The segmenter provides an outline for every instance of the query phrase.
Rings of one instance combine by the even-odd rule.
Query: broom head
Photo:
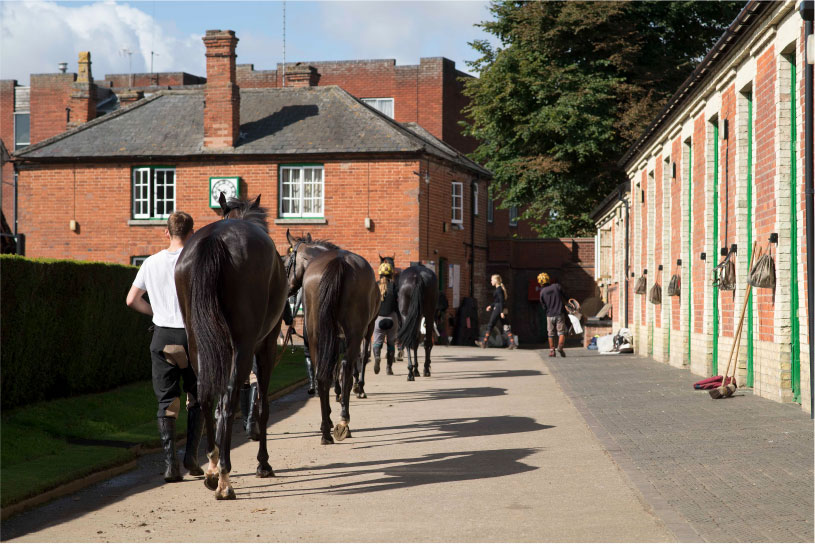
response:
[[[722,398],[725,394],[727,389],[726,390],[726,386],[721,386],[707,391],[712,399],[718,399]]]

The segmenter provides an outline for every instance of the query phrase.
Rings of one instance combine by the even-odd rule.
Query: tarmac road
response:
[[[255,479],[257,444],[236,438],[232,454],[236,501],[216,501],[200,479],[186,477],[183,483],[165,484],[160,476],[160,455],[142,457],[138,469],[9,519],[2,524],[2,541],[168,541],[320,542],[531,541],[671,541],[675,539],[604,450],[535,351],[435,346],[433,353],[433,376],[410,383],[405,380],[405,363],[396,363],[396,376],[367,374],[367,399],[351,399],[351,438],[331,446],[319,445],[319,402],[299,390],[273,403],[268,442],[275,479]],[[332,402],[335,422],[340,408]]]

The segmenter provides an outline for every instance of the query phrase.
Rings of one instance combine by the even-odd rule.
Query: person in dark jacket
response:
[[[376,321],[373,339],[374,373],[378,374],[380,370],[381,356],[381,351],[384,343],[387,343],[386,359],[387,363],[386,372],[389,376],[393,374],[392,367],[394,360],[396,343],[398,302],[397,293],[393,279],[393,267],[389,262],[383,261],[379,267],[379,287],[381,299],[380,310]]]
[[[538,277],[538,282],[543,288],[540,293],[540,301],[546,316],[547,321],[548,339],[550,350],[549,357],[556,357],[555,338],[558,338],[557,352],[564,358],[565,354],[564,348],[567,330],[566,319],[564,307],[565,301],[568,300],[561,286],[556,279],[551,277],[545,273],[541,273]]]
[[[493,304],[487,306],[486,311],[491,312],[486,331],[483,341],[475,341],[479,347],[486,348],[490,333],[495,325],[499,324],[499,332],[502,328],[506,330],[509,343],[508,349],[514,349],[517,347],[513,336],[509,329],[507,321],[508,313],[506,306],[507,292],[504,286],[500,275],[496,274],[491,276],[491,284],[495,289],[493,296]]]

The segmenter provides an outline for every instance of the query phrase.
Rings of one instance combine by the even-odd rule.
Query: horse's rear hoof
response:
[[[425,377],[430,377],[431,375],[430,371],[427,369],[425,369],[423,375]]]
[[[350,430],[347,424],[341,423],[335,426],[333,431],[334,437],[337,441],[342,441],[350,436]]]
[[[261,478],[265,478],[274,477],[275,475],[271,466],[266,463],[266,466],[258,466],[256,473],[256,477]]]
[[[330,437],[332,436],[322,436],[321,441],[321,445],[329,445],[334,444],[334,439]]]
[[[236,500],[236,495],[232,487],[228,487],[227,489],[221,492],[216,491],[215,496],[216,500]]]
[[[358,394],[359,390],[359,383],[355,383],[352,389],[352,392],[356,394]]]
[[[367,398],[367,394],[363,391],[365,390],[362,390],[357,393],[357,398],[363,399]]]
[[[386,369],[386,374],[389,375],[394,375],[393,371],[390,365]]]
[[[415,381],[414,378],[413,374],[410,372],[409,372],[407,377],[407,381]]]
[[[307,390],[307,394],[309,397],[313,397],[315,394],[315,390],[313,389],[309,389]]]
[[[217,490],[218,486],[219,477],[217,473],[211,474],[206,474],[204,480],[205,485],[208,489],[213,491]]]
[[[413,374],[415,377],[419,377],[419,370],[417,365],[415,368],[414,366]]]

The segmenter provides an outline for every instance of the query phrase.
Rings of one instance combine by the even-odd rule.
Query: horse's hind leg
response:
[[[222,396],[221,407],[221,417],[218,423],[218,437],[220,444],[219,476],[218,487],[215,494],[217,500],[231,500],[237,498],[228,476],[231,471],[231,444],[234,410],[238,403],[239,395],[238,384],[248,376],[252,363],[253,349],[247,346],[239,344],[235,352],[233,370],[230,377],[226,393]]]
[[[407,373],[407,381],[414,381],[413,364],[411,355],[412,349],[410,346],[405,346],[405,351],[407,354],[408,363],[407,366],[408,375]]]
[[[339,441],[351,437],[350,426],[350,400],[351,386],[353,378],[351,365],[355,366],[359,356],[359,348],[361,344],[361,338],[348,336],[348,340],[346,347],[346,351],[343,358],[340,376],[342,381],[341,388],[342,393],[341,408],[341,417],[340,421],[333,429],[334,438]]]
[[[204,483],[207,488],[214,491],[217,487],[219,475],[218,471],[219,451],[216,444],[215,425],[213,417],[212,402],[212,398],[198,399],[204,416],[204,422],[207,441],[207,457],[209,461],[205,474]]]
[[[365,380],[365,371],[370,358],[370,351],[371,339],[375,327],[376,319],[374,319],[369,325],[362,342],[362,352],[360,356],[361,363],[359,387],[357,394],[358,398],[367,398],[367,395],[364,390]]]
[[[425,355],[424,372],[424,377],[430,377],[431,375],[430,369],[431,363],[431,352],[433,345],[433,335],[431,331],[428,331],[428,334],[425,335],[424,344]],[[428,320],[425,322],[430,323],[430,321]]]
[[[257,459],[258,465],[255,476],[262,478],[273,477],[274,473],[272,468],[268,461],[269,457],[266,440],[268,419],[270,411],[268,401],[268,388],[271,372],[275,363],[277,349],[276,342],[280,329],[279,323],[266,339],[261,349],[256,355],[258,372],[257,376],[260,395],[258,407],[258,418],[260,430]]]
[[[334,441],[331,435],[332,423],[330,417],[331,410],[329,396],[332,382],[328,379],[318,378],[317,383],[317,388],[320,399],[322,420],[321,425],[321,445],[333,444]]]

